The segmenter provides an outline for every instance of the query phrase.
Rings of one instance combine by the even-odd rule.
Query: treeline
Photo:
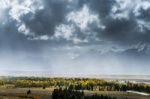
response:
[[[41,87],[45,88],[48,87],[61,88],[59,87],[67,88],[75,90],[83,90],[100,91],[122,91],[133,90],[137,91],[146,92],[150,93],[150,86],[149,84],[139,83],[123,82],[112,81],[108,81],[96,79],[82,79],[74,78],[70,79],[60,78],[35,78],[33,77],[29,78],[25,77],[19,78],[15,77],[17,78],[11,78],[6,80],[5,83],[9,84],[13,84],[16,87]],[[4,83],[3,81],[2,84]]]
[[[44,87],[42,88],[46,87],[44,88],[48,87],[53,86],[50,81],[40,81],[36,80],[38,81],[30,80],[17,80],[12,83],[17,87],[20,87],[24,88],[28,87],[32,88],[30,87]]]
[[[115,97],[113,97],[101,95],[93,94],[95,95],[88,96],[84,95],[84,92],[82,91],[77,91],[69,89],[64,89],[63,91],[60,87],[60,89],[54,89],[53,93],[52,94],[52,98],[55,99],[118,99]]]
[[[2,80],[0,80],[0,86],[4,85],[4,81]]]

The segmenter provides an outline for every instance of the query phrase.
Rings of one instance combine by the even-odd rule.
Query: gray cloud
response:
[[[63,69],[62,64],[67,67],[66,65],[74,67],[78,66],[86,65],[86,61],[90,60],[93,62],[88,62],[88,67],[90,71],[90,65],[95,65],[95,69],[99,66],[105,65],[107,68],[111,65],[118,66],[124,66],[124,63],[129,62],[128,58],[134,61],[135,65],[139,65],[136,62],[140,60],[146,66],[149,64],[147,60],[150,56],[150,12],[150,0],[135,0],[134,2],[131,0],[42,0],[44,1],[38,0],[4,0],[0,2],[0,42],[0,54],[10,54],[16,52],[15,54],[21,57],[30,57],[31,61],[25,58],[27,65],[35,65],[34,62],[38,59],[40,66],[44,61],[47,68],[50,64],[50,68],[55,68],[55,64],[59,66],[57,68]],[[112,60],[108,65],[106,60]],[[31,56],[26,56],[26,54],[31,54]],[[9,55],[12,57],[17,57],[14,55]],[[83,63],[79,62],[83,59]],[[56,59],[58,62],[54,63]],[[22,64],[24,63],[22,58]]]
[[[120,43],[139,43],[139,41],[149,42],[149,40],[144,38],[149,37],[149,13],[147,13],[150,7],[149,5],[149,1],[145,0],[142,2],[141,0],[137,0],[133,3],[131,3],[131,0],[124,1],[122,0],[93,0],[95,1],[87,0],[79,0],[75,1],[67,0],[46,0],[42,1],[34,0],[31,1],[27,0],[23,2],[16,0],[12,2],[5,0],[9,2],[4,5],[8,5],[6,13],[7,11],[10,15],[9,20],[13,19],[15,23],[17,29],[18,27],[18,32],[25,34],[25,36],[31,40],[49,40],[55,36],[56,29],[61,26],[67,27],[67,30],[71,29],[69,37],[66,32],[65,35],[62,30],[61,37],[55,39],[62,39],[71,41],[75,42],[87,43],[96,42],[101,40],[105,40],[116,41]],[[97,39],[94,41],[95,37]],[[70,16],[70,19],[67,17]]]
[[[44,1],[43,2],[44,7],[43,9],[38,11],[34,14],[30,16],[30,14],[28,15],[23,16],[21,19],[22,21],[30,31],[31,32],[35,33],[37,35],[46,35],[44,34],[51,36],[55,33],[54,32],[55,27],[61,23],[63,23],[65,16],[68,11],[66,7],[67,6],[67,2],[63,1],[59,1],[59,2],[55,0],[46,0]],[[32,17],[34,18],[29,18]]]
[[[106,19],[104,18],[108,17],[109,13],[110,14],[113,4],[114,6],[115,0],[88,0],[88,4],[92,10],[97,12],[98,14],[99,12],[100,18]]]

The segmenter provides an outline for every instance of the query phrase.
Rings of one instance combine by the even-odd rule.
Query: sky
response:
[[[67,75],[76,74],[95,75],[116,74],[139,75],[150,75],[150,0],[129,0],[0,0],[0,71],[46,71],[53,74],[69,74]]]

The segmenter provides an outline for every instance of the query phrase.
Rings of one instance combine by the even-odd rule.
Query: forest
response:
[[[75,90],[82,90],[99,91],[123,91],[132,90],[141,92],[145,92],[150,93],[150,84],[139,83],[135,83],[127,81],[123,82],[115,81],[108,81],[99,79],[95,79],[79,78],[38,78],[34,77],[30,78],[26,77],[10,77],[12,78],[7,78],[0,80],[0,86],[5,85],[9,87],[22,88],[33,88],[37,87],[38,88],[42,87],[43,89],[48,88],[59,88]]]
[[[78,91],[70,89],[66,89],[62,90],[61,88],[59,89],[54,89],[53,93],[52,94],[52,98],[55,99],[116,99],[118,98],[114,97],[99,95],[95,94],[91,96],[85,96],[83,91]]]

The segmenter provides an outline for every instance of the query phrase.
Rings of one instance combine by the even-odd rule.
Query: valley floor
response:
[[[42,89],[43,88],[0,88],[0,99],[31,99],[31,97],[27,97],[27,95],[26,94],[29,89],[31,90],[31,93],[32,99],[52,99],[51,97],[53,90],[52,88]],[[84,93],[85,91],[85,95],[91,95],[97,93],[95,94],[102,95],[100,94],[111,96],[117,97],[117,99],[150,99],[150,96],[146,96],[133,93],[126,92],[110,91],[89,91],[85,90]]]

